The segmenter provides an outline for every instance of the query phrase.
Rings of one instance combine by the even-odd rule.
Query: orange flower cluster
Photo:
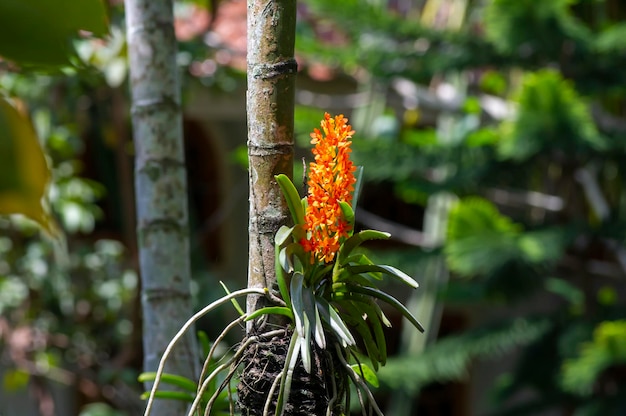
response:
[[[316,160],[310,164],[308,187],[307,207],[305,217],[307,236],[301,243],[306,251],[312,253],[311,262],[318,261],[328,263],[333,261],[343,239],[348,237],[350,230],[350,226],[343,217],[339,202],[343,201],[350,203],[356,180],[354,175],[355,167],[349,157],[350,153],[351,138],[354,132],[348,124],[348,119],[341,114],[333,118],[327,112],[321,122],[322,132],[316,128],[311,135],[311,143],[316,146],[312,150]]]

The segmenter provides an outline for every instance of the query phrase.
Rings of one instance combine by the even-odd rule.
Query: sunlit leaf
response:
[[[378,378],[376,374],[370,367],[362,363],[358,363],[360,364],[355,364],[351,365],[351,368],[369,384],[376,388],[380,386],[379,385]]]
[[[37,222],[49,233],[53,235],[58,235],[58,228],[48,212],[44,203],[47,187],[51,177],[51,173],[33,127],[28,118],[22,114],[6,100],[0,98],[0,215],[13,214],[22,214]]]
[[[388,275],[413,288],[417,288],[419,285],[415,280],[400,270],[392,266],[386,265],[379,265],[374,264],[370,265],[354,265],[356,266],[347,265],[346,267],[350,273],[356,274],[365,273],[383,273]]]
[[[269,307],[266,307],[258,309],[249,315],[245,320],[248,321],[258,318],[259,316],[273,314],[277,315],[281,315],[289,317],[293,322],[294,318],[294,315],[291,309],[287,307],[277,306],[273,306]]]
[[[280,187],[295,224],[304,224],[304,211],[302,205],[301,199],[292,181],[284,174],[275,175],[275,178]]]
[[[51,65],[66,65],[70,63],[70,56],[75,55],[71,41],[78,36],[79,30],[90,32],[97,36],[102,36],[106,34],[108,26],[108,20],[105,3],[101,0],[1,0],[0,5],[0,56],[15,61],[20,64]]]
[[[160,382],[176,386],[183,389],[193,393],[197,392],[197,384],[192,380],[182,376],[168,373],[162,373]],[[156,380],[156,372],[143,372],[138,377],[138,381],[142,383]]]
[[[361,231],[347,239],[342,245],[339,251],[337,263],[342,266],[346,264],[346,259],[352,254],[353,250],[359,246],[366,241],[370,240],[379,239],[387,239],[391,237],[389,233],[373,230],[365,230]]]

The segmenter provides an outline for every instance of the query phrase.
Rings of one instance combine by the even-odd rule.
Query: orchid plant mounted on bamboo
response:
[[[270,375],[242,372],[239,395],[247,396],[250,390],[262,397],[262,409],[243,403],[252,399],[239,397],[240,406],[244,415],[322,414],[342,415],[350,405],[349,381],[353,381],[360,404],[382,415],[367,384],[377,386],[376,370],[387,360],[387,346],[383,327],[392,326],[380,306],[382,302],[397,310],[423,333],[423,327],[402,303],[376,286],[386,275],[411,288],[418,288],[417,282],[393,266],[376,264],[356,249],[368,240],[389,238],[390,234],[374,230],[354,231],[359,171],[350,160],[352,129],[344,115],[333,117],[326,113],[319,128],[311,134],[315,161],[311,162],[307,182],[308,194],[301,198],[291,180],[282,174],[275,177],[288,206],[294,226],[282,226],[275,235],[275,267],[278,290],[246,289],[229,294],[215,303],[220,304],[247,294],[266,294],[269,305],[247,314],[234,302],[241,315],[237,323],[279,315],[287,317],[287,328],[259,333],[247,339],[227,362],[215,368],[228,371],[221,386],[226,387],[240,366],[252,367],[246,360],[262,355],[256,347],[250,352],[251,345],[263,341],[270,344],[281,344],[283,348],[275,348],[265,356],[284,355],[279,359],[262,363],[265,368],[279,362],[280,368]],[[206,415],[210,412],[211,401],[199,386],[213,382],[217,375],[216,370],[210,374],[204,371],[198,384],[197,397],[204,396]],[[311,388],[315,381],[322,384],[320,393],[302,394],[299,390]],[[293,411],[295,406],[302,406],[308,399],[316,402],[310,410]],[[200,317],[214,306],[210,305],[195,316]],[[223,397],[224,393],[217,389],[213,396]],[[197,403],[188,414],[194,413]],[[296,379],[304,379],[300,385]]]

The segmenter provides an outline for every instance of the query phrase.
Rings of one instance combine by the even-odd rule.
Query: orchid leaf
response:
[[[249,321],[258,318],[259,316],[273,314],[277,315],[281,315],[289,317],[294,322],[294,315],[291,309],[287,307],[281,306],[270,306],[268,307],[264,307],[254,311],[250,315],[245,318],[245,321]]]
[[[291,298],[289,292],[289,278],[285,274],[284,270],[280,261],[280,254],[281,250],[279,245],[275,243],[275,270],[277,283],[281,296],[287,305],[291,305]]]
[[[301,273],[297,272],[293,276],[291,282],[290,288],[290,292],[292,303],[292,308],[294,315],[294,320],[296,332],[300,335],[304,333],[304,314],[303,293],[304,277]]]
[[[235,298],[231,298],[231,302],[233,306],[240,315],[242,317],[245,313],[243,309],[239,303]],[[230,295],[231,293],[223,281],[218,282],[220,283],[227,295]]]
[[[375,369],[378,370],[378,365],[380,361],[380,352],[378,347],[374,341],[371,331],[369,327],[361,315],[361,312],[352,302],[348,301],[344,305],[342,302],[342,314],[347,323],[355,330],[357,331],[360,336],[362,342],[365,347],[366,353]]]
[[[154,398],[161,399],[173,400],[177,400],[191,403],[194,401],[195,395],[189,393],[177,391],[169,391],[159,390],[154,393]],[[140,396],[141,399],[146,400],[149,398],[151,393],[147,391]]]
[[[362,377],[366,382],[376,388],[380,387],[379,386],[378,378],[375,371],[365,364],[361,363],[351,365],[351,367],[355,373]]]
[[[389,233],[373,230],[363,230],[352,236],[345,241],[342,245],[339,250],[338,257],[338,262],[340,266],[344,266],[346,264],[346,260],[351,254],[353,250],[359,246],[364,242],[369,240],[382,239],[387,239],[391,237]]]
[[[303,247],[297,243],[292,243],[280,250],[279,255],[279,261],[284,270],[291,273],[295,270],[296,263],[294,261],[294,255],[300,259],[301,264],[305,255]]]
[[[418,288],[419,286],[417,282],[412,278],[400,270],[392,266],[386,265],[378,265],[374,264],[372,265],[358,265],[354,266],[348,265],[346,267],[349,272],[353,274],[368,273],[383,273],[388,275],[413,288]]]
[[[162,373],[161,376],[160,381],[180,388],[187,391],[191,392],[195,394],[198,387],[196,382],[188,378],[178,375],[166,373]],[[156,372],[143,372],[138,377],[138,381],[142,383],[154,381],[156,380]]]
[[[357,166],[356,170],[354,174],[356,181],[354,185],[354,189],[352,201],[352,207],[353,211],[356,211],[357,206],[361,191],[363,184],[363,176],[364,166]]]
[[[295,227],[288,227],[284,225],[279,228],[280,229],[276,232],[275,239],[275,244],[281,247],[284,246],[288,239],[292,234],[294,230]]]
[[[283,413],[285,404],[289,398],[292,380],[294,371],[298,356],[297,350],[298,351],[300,337],[295,332],[291,338],[285,361],[285,365],[282,372],[278,398],[277,397],[276,411],[275,416],[281,416]]]
[[[275,178],[280,187],[287,204],[293,220],[295,224],[304,224],[304,208],[303,210],[301,199],[293,183],[290,178],[283,174],[275,175]]]
[[[339,315],[332,306],[324,299],[319,297],[316,299],[321,318],[328,323],[333,331],[341,341],[344,346],[348,346],[355,345],[356,343],[351,333]]]
[[[361,253],[357,253],[348,257],[345,261],[345,264],[363,265],[367,265],[374,264],[365,254]]]
[[[311,342],[310,338],[311,334],[311,327],[310,314],[305,310],[303,314],[303,322],[304,332],[300,336],[299,342],[300,348],[300,353],[303,367],[307,374],[311,374]]]
[[[355,221],[355,214],[350,204],[344,201],[339,202],[339,203],[343,216],[345,220],[348,224],[350,228],[349,232],[351,236],[354,229]]]
[[[333,286],[333,290],[337,292],[353,292],[365,294],[381,300],[393,307],[403,314],[420,332],[424,332],[424,328],[419,322],[404,305],[392,296],[380,290],[370,287],[354,285],[337,284]]]

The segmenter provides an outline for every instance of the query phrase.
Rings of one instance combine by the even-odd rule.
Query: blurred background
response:
[[[346,114],[356,132],[352,143],[355,163],[364,166],[364,184],[356,215],[358,226],[391,232],[391,241],[368,246],[371,255],[410,273],[422,286],[409,296],[390,284],[387,289],[404,301],[428,330],[423,336],[388,310],[393,327],[387,334],[393,356],[381,371],[377,397],[387,416],[626,415],[626,137],[626,3],[618,0],[302,0],[298,2],[295,183],[302,183],[302,158],[310,159],[309,134],[325,113]],[[0,90],[17,98],[30,115],[52,168],[51,209],[66,235],[67,255],[60,259],[59,250],[33,223],[19,216],[0,216],[0,416],[57,415],[108,416],[142,414],[140,374],[142,357],[134,215],[133,158],[122,2],[109,0],[110,34],[102,40],[85,39],[76,44],[80,61],[60,72],[25,71],[9,62],[0,60]],[[246,0],[176,0],[175,6],[178,59],[183,87],[185,144],[188,172],[195,307],[199,308],[223,294],[220,279],[233,289],[246,286],[248,221],[245,91]],[[210,337],[215,337],[235,314],[225,308],[199,323]]]

